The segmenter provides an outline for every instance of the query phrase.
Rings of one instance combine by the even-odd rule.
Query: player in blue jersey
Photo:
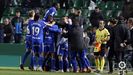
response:
[[[90,63],[90,62],[87,57],[87,52],[89,51],[87,51],[89,47],[90,38],[88,37],[86,32],[83,33],[84,41],[84,45],[85,47],[81,53],[79,58],[83,60],[81,60],[79,61],[81,65],[80,64],[80,68],[81,72],[91,72]]]
[[[55,52],[55,35],[56,33],[60,33],[61,31],[58,27],[58,26],[54,24],[55,25],[48,26],[48,24],[51,24],[53,21],[53,16],[49,15],[48,18],[48,22],[44,22],[47,26],[45,27],[44,32],[45,32],[44,35],[44,52],[45,58],[44,59],[46,63],[46,60],[45,60],[47,57],[47,55],[51,55],[50,56],[51,61],[50,59],[51,62],[51,71],[55,71],[55,60],[54,56]],[[45,64],[45,63],[44,62],[44,64]]]
[[[32,43],[31,45],[32,41],[31,38],[32,40],[31,35],[31,23],[30,25],[31,22],[30,21],[34,19],[35,12],[36,11],[33,10],[29,11],[29,15],[28,13],[29,18],[29,20],[28,18],[25,24],[27,24],[27,29],[26,33],[27,31],[26,36],[26,50],[22,58],[20,68],[22,70],[24,70],[24,65],[26,60],[28,56],[29,55],[30,55],[32,47]],[[32,63],[32,59],[31,61],[30,66],[31,68],[33,64]]]
[[[43,45],[43,34],[44,34],[43,30],[45,26],[44,22],[41,20],[39,20],[39,14],[35,14],[34,20],[33,20],[31,24],[32,32],[32,46],[33,54],[32,52],[33,56],[32,55],[33,63],[33,69],[36,70],[37,70],[37,68],[41,71],[43,71],[42,67],[43,59],[43,47],[42,49]],[[36,57],[38,57],[38,61],[37,62]],[[39,68],[38,66],[39,64]]]
[[[68,39],[63,37],[62,36],[60,41],[59,41],[57,53],[59,61],[59,72],[65,72],[63,71],[64,67],[63,65],[67,66],[66,67],[66,72],[69,72],[69,68],[68,57]]]
[[[48,22],[48,17],[50,14],[53,18],[57,12],[57,11],[60,7],[60,4],[58,3],[54,3],[53,6],[48,9],[45,14],[43,18],[44,23],[45,22]],[[55,23],[55,21],[54,20],[49,24],[54,25]]]
[[[57,11],[60,7],[59,3],[54,3],[53,6],[48,9],[45,14],[43,19],[46,23],[48,21],[48,17],[50,14],[53,18],[57,12]]]

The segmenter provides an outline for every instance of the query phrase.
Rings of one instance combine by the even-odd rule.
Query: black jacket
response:
[[[70,25],[67,27],[68,33],[66,35],[68,38],[69,50],[78,50],[82,51],[84,48],[84,43],[83,32],[83,28],[82,28],[78,25]]]
[[[124,49],[119,45],[122,43],[124,43],[124,41],[129,39],[129,35],[128,30],[125,26],[124,24],[119,24],[115,26],[114,29],[114,50],[116,51],[120,51]]]
[[[11,41],[13,34],[13,28],[11,24],[7,25],[4,25],[4,34],[6,34],[6,36],[4,36],[4,41],[5,43],[9,43]]]
[[[127,40],[126,44],[131,44],[132,48],[133,46],[133,29],[131,29],[130,32],[130,39]]]
[[[90,17],[90,21],[93,27],[97,27],[98,29],[99,25],[99,20],[103,20],[104,19],[103,16],[101,12],[97,13],[95,11],[91,13]]]

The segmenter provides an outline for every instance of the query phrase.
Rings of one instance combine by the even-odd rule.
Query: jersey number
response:
[[[34,36],[38,36],[38,35],[40,31],[39,27],[32,27],[32,33]]]
[[[30,34],[29,26],[27,26],[27,34]]]

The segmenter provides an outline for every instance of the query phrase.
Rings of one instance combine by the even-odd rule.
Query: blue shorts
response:
[[[26,49],[30,50],[31,48],[32,50],[32,41],[28,41],[30,40],[26,41]]]
[[[50,52],[48,53],[54,53],[55,52],[55,48],[54,44],[44,44],[44,52],[46,53]]]
[[[29,49],[27,50],[32,49],[32,38],[31,37],[27,35],[26,38],[26,49]]]
[[[34,53],[39,53],[40,54],[44,51],[43,48],[43,43],[41,42],[36,42],[32,43],[32,49]]]
[[[60,46],[59,46],[57,51],[57,55],[63,56],[64,57],[68,57],[68,48],[62,48],[64,47],[60,48]]]

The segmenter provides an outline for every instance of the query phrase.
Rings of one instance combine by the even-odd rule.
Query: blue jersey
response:
[[[22,23],[21,22],[17,22],[16,24],[15,22],[15,33],[18,34],[22,34]]]
[[[32,31],[31,24],[31,23],[34,21],[30,19],[26,28],[26,41],[28,41],[32,39],[31,36],[31,32],[32,34],[31,29]]]
[[[62,37],[60,41],[58,46],[57,55],[66,56],[67,58],[68,54],[68,39],[63,37]]]
[[[46,21],[49,15],[54,16],[55,15],[57,11],[55,7],[50,7],[52,8],[49,8],[46,12],[44,17],[43,20]]]
[[[55,33],[60,33],[61,31],[58,27],[57,25],[54,25],[50,27],[46,27],[44,31],[45,32],[44,35],[44,40],[45,40],[44,44],[50,44],[54,43],[55,39],[54,41],[55,37]]]
[[[32,42],[36,42],[40,43],[43,42],[43,33],[44,35],[43,30],[45,26],[44,22],[41,20],[40,20],[36,22],[34,20],[31,24],[32,32]]]

